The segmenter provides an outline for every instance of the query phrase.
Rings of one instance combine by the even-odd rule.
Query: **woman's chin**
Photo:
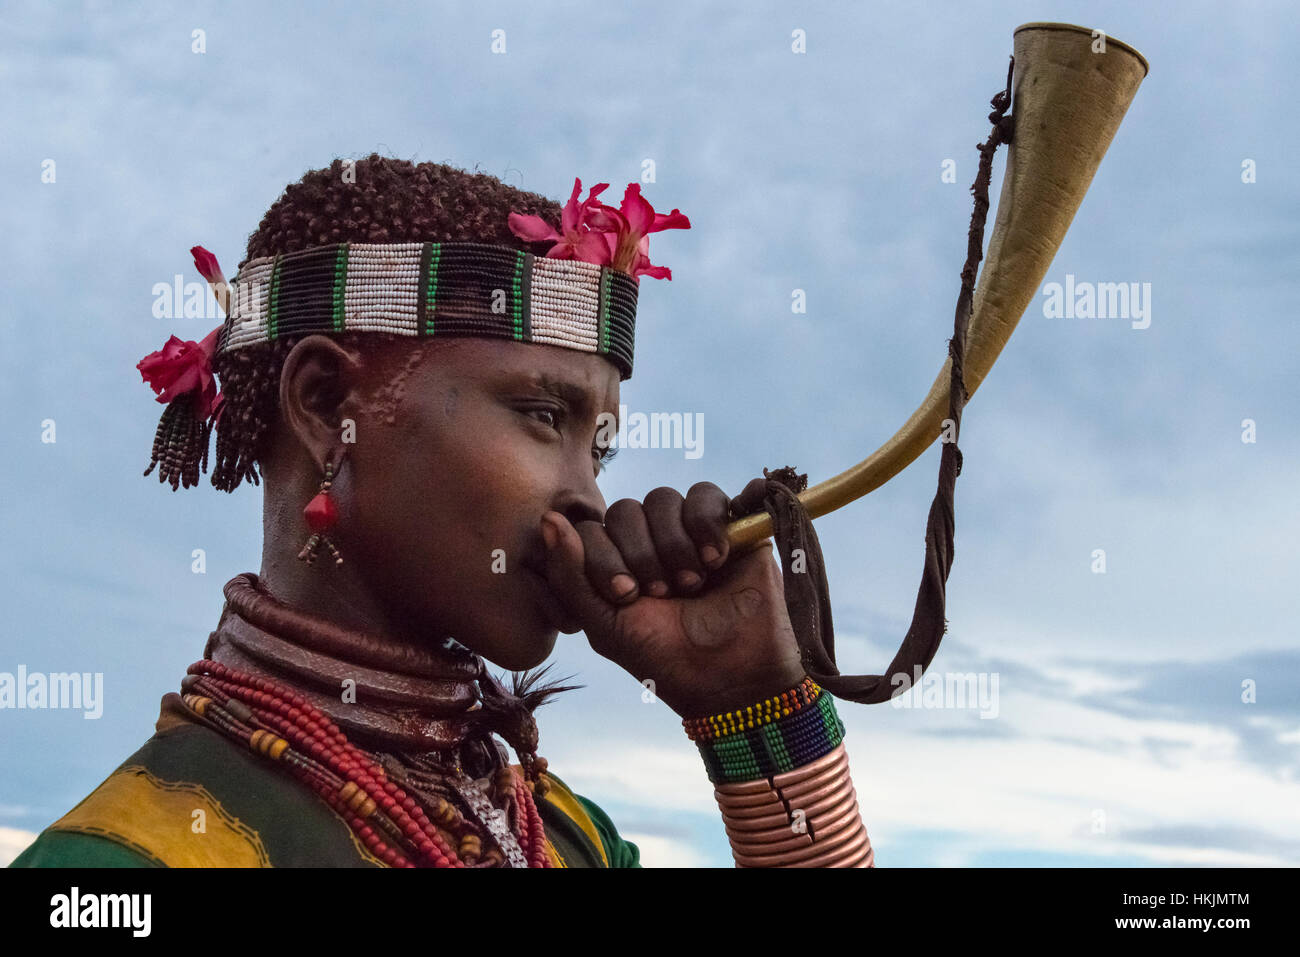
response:
[[[545,654],[526,657],[518,657],[513,654],[509,654],[502,656],[496,656],[482,655],[482,657],[491,664],[511,672],[521,672],[536,668],[545,663],[549,655],[549,651]]]
[[[482,640],[468,639],[457,639],[492,664],[511,671],[522,671],[540,666],[549,658],[557,641],[559,632],[555,627],[545,622],[538,623],[536,629],[522,632],[516,620],[509,629],[502,628],[489,637],[485,635]]]
[[[456,635],[457,640],[496,666],[517,671],[540,666],[551,654],[562,630],[569,634],[569,620],[564,608],[540,576],[525,568],[521,577],[511,577],[506,588],[479,603],[487,612],[462,621],[464,636]]]

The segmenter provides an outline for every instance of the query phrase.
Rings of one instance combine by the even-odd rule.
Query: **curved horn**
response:
[[[1028,23],[1014,31],[1013,132],[995,224],[974,296],[963,375],[969,395],[973,395],[1006,345],[1055,256],[1110,143],[1149,67],[1144,57],[1132,47],[1083,27],[1057,23]],[[939,435],[947,407],[952,363],[947,359],[927,397],[894,436],[858,465],[799,494],[799,499],[815,519],[877,489],[917,458]],[[764,511],[730,523],[727,535],[733,547],[753,544],[773,534],[770,517]]]

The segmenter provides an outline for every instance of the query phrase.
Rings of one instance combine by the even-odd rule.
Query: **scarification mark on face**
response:
[[[429,344],[426,340],[412,346],[401,360],[395,363],[396,372],[384,385],[376,389],[368,402],[362,405],[362,411],[389,426],[397,424],[397,411],[405,397],[407,380],[421,365],[429,355]]]

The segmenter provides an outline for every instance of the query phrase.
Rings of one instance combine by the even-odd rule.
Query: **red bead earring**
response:
[[[337,524],[338,514],[337,507],[329,494],[333,477],[333,463],[327,463],[325,467],[325,476],[320,485],[318,493],[305,507],[303,511],[304,519],[313,533],[297,556],[301,560],[305,560],[308,565],[313,564],[320,545],[327,547],[333,556],[337,565],[341,565],[343,560],[336,547],[324,533]]]

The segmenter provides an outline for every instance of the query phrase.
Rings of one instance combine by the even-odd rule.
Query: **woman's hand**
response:
[[[572,621],[565,633],[583,630],[595,651],[625,668],[682,717],[696,717],[742,707],[797,685],[804,677],[799,651],[785,606],[781,572],[770,541],[731,555],[726,536],[729,499],[715,484],[704,482],[692,486],[685,497],[669,487],[656,488],[641,502],[624,498],[608,508],[604,524],[589,521],[573,526],[557,511],[544,514],[541,526],[548,545],[547,579]],[[756,503],[764,495],[765,479],[754,479],[740,497]]]

